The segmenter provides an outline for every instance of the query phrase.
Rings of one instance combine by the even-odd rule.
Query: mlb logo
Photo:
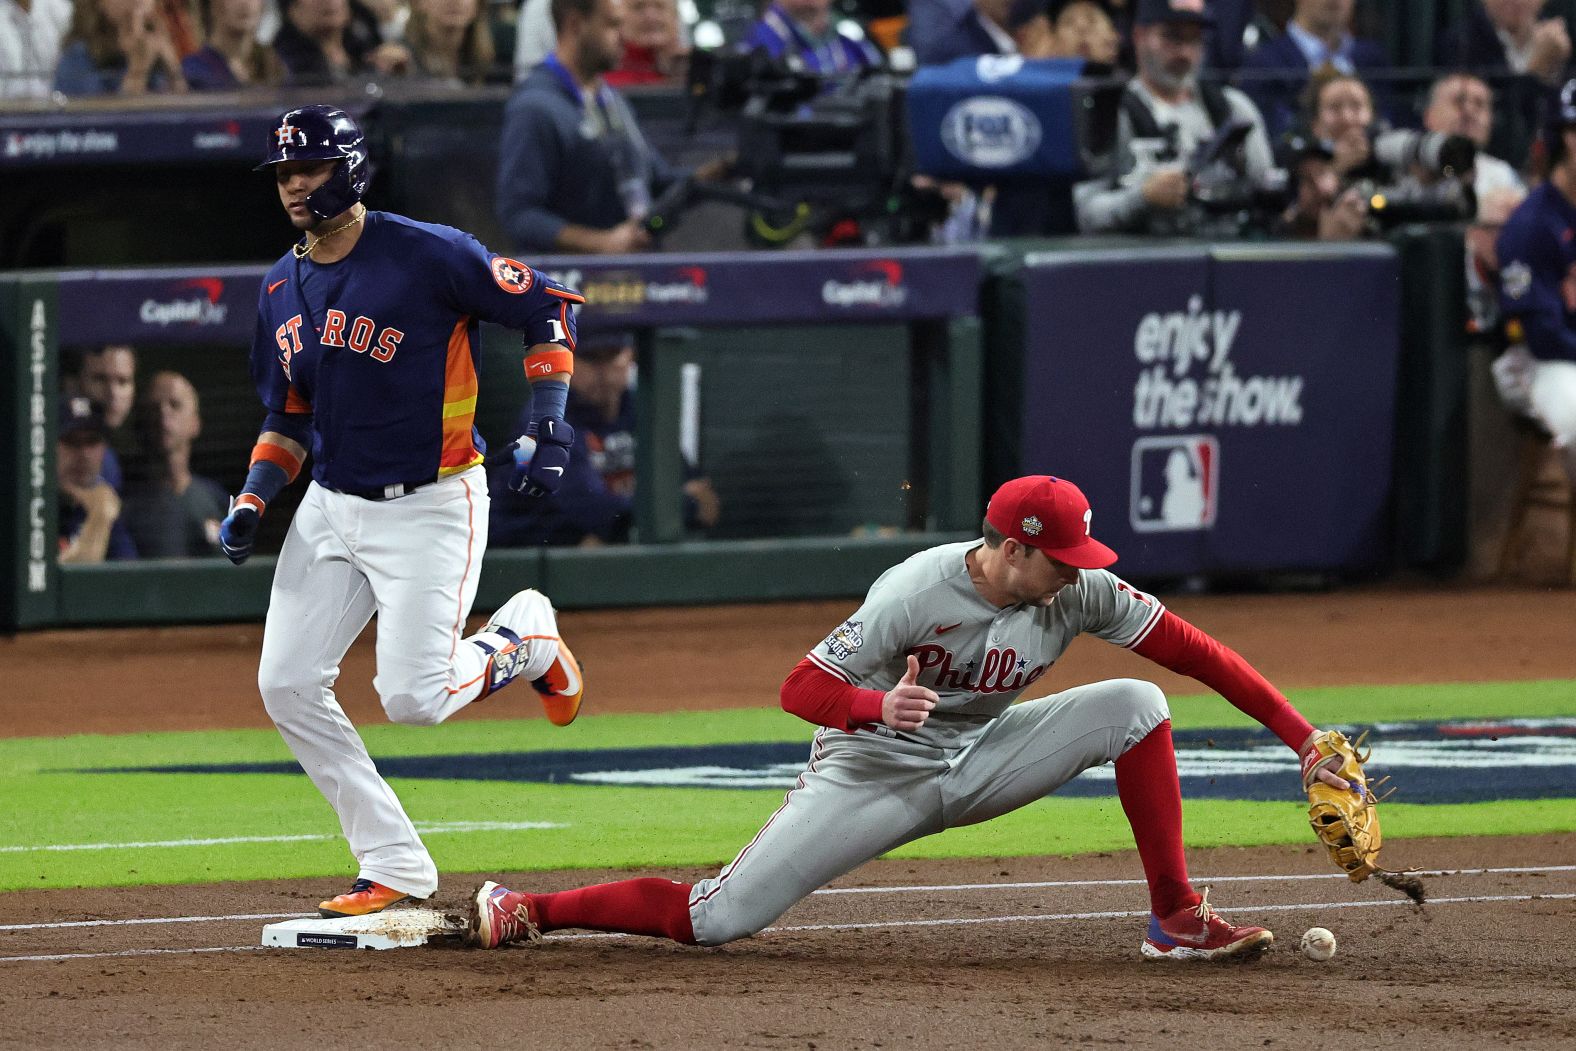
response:
[[[1219,448],[1216,438],[1210,435],[1138,438],[1132,449],[1130,524],[1136,532],[1190,531],[1211,528],[1215,522],[1218,497]]]

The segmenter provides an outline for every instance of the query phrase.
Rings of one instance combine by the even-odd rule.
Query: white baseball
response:
[[[1309,959],[1322,962],[1331,958],[1336,953],[1337,943],[1334,934],[1324,927],[1313,927],[1305,932],[1301,940],[1302,951]]]

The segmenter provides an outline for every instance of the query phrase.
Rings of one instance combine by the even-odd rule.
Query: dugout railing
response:
[[[922,547],[976,528],[980,507],[982,353],[978,318],[979,260],[975,251],[918,249],[895,252],[795,253],[539,261],[540,265],[588,294],[583,326],[634,330],[639,359],[636,545],[600,548],[492,549],[484,566],[477,608],[491,608],[521,586],[542,585],[565,607],[764,600],[858,594],[885,567]],[[221,368],[244,378],[228,400],[204,404],[204,425],[241,465],[261,413],[244,380],[262,266],[156,270],[33,272],[0,275],[0,360],[11,396],[3,448],[4,550],[2,629],[97,623],[158,623],[255,619],[264,612],[274,559],[260,555],[238,568],[210,558],[59,567],[55,441],[63,348],[125,343],[175,348],[188,370]],[[741,326],[778,330],[799,339],[808,362],[823,370],[883,347],[904,359],[885,389],[861,392],[901,402],[900,434],[890,435],[881,529],[849,530],[827,517],[820,535],[688,540],[682,523],[680,407],[693,350],[708,332],[749,332]],[[861,448],[841,449],[833,436],[820,463],[820,473],[751,482],[779,487],[777,508],[816,500],[816,486],[848,489],[861,472]],[[789,370],[732,397],[792,405],[799,379]],[[482,376],[524,392],[517,366]],[[747,357],[755,347],[727,339],[720,354]],[[517,336],[501,357],[520,356]],[[517,405],[504,405],[501,418],[511,420]],[[489,441],[508,439],[494,426]]]

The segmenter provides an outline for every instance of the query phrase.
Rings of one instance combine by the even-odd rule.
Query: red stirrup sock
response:
[[[1181,796],[1170,723],[1167,719],[1114,762],[1118,794],[1131,827],[1149,887],[1153,914],[1164,918],[1182,909],[1198,905],[1200,898],[1189,883],[1182,838]]]
[[[661,878],[639,878],[554,893],[530,895],[542,931],[572,928],[661,937],[685,944],[695,944],[688,903],[691,885]]]

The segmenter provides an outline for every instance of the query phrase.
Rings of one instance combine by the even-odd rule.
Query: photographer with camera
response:
[[[1079,184],[1074,193],[1079,230],[1089,233],[1124,232],[1155,234],[1232,234],[1240,232],[1242,210],[1234,205],[1249,201],[1273,180],[1273,159],[1261,116],[1247,96],[1233,88],[1201,83],[1197,75],[1203,60],[1205,31],[1214,21],[1204,0],[1137,0],[1132,37],[1138,72],[1124,90],[1118,115],[1111,174]]]
[[[1472,180],[1477,144],[1465,135],[1387,128],[1376,121],[1371,93],[1359,77],[1326,70],[1311,80],[1306,101],[1310,135],[1325,144],[1343,191],[1354,190],[1367,203],[1368,233],[1376,233],[1403,222],[1465,222],[1476,213]]]

